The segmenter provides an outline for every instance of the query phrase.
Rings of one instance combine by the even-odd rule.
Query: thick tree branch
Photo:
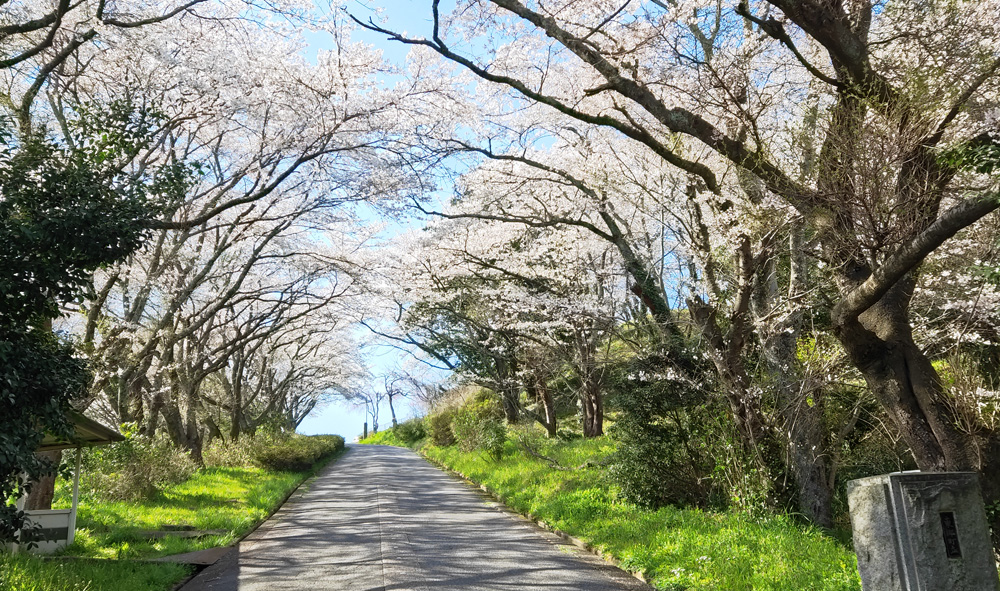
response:
[[[870,21],[870,14],[862,15],[863,25],[856,28],[852,23],[851,17],[846,13],[843,2],[832,2],[828,0],[767,0],[781,11],[794,23],[826,49],[838,73],[838,78],[847,78],[842,82],[848,82],[852,90],[873,101],[886,113],[899,106],[899,93],[886,78],[872,69],[867,44],[867,25]],[[862,9],[870,13],[871,3]]]
[[[945,212],[925,230],[890,256],[862,283],[841,300],[833,309],[832,316],[835,325],[844,325],[849,322],[856,320],[858,316],[877,302],[901,279],[919,266],[928,255],[957,233],[987,215],[1000,208],[1000,194],[994,193],[989,195],[966,199]]]
[[[806,187],[794,181],[758,151],[751,151],[741,142],[726,135],[702,117],[683,108],[666,106],[656,95],[645,86],[629,78],[622,76],[620,70],[589,44],[585,43],[564,29],[552,18],[531,10],[516,0],[490,0],[495,4],[534,25],[559,42],[602,75],[616,92],[639,105],[670,131],[695,138],[737,165],[750,171],[760,178],[772,191],[785,197],[804,214],[813,211],[816,201],[814,193]]]
[[[122,28],[134,28],[162,22],[190,9],[196,5],[204,2],[207,0],[189,0],[188,2],[177,7],[161,15],[135,21],[127,21],[112,17],[107,17],[100,13],[98,17],[106,24]]]
[[[325,148],[301,155],[284,170],[274,177],[266,185],[255,191],[249,191],[243,195],[220,204],[190,220],[175,221],[159,219],[142,221],[146,228],[160,230],[172,230],[187,229],[201,226],[220,214],[235,207],[259,201],[273,192],[304,164],[326,155],[341,152],[355,150],[365,147],[365,143],[360,145],[342,146],[334,148]],[[240,175],[234,175],[225,189],[229,189],[245,179]]]
[[[476,213],[449,214],[426,210],[418,203],[417,207],[424,213],[450,219],[468,218],[518,223],[532,227],[554,227],[562,225],[576,226],[585,229],[615,246],[622,258],[626,269],[635,281],[632,290],[653,315],[658,325],[672,338],[679,342],[682,334],[675,321],[667,299],[660,290],[656,277],[649,271],[647,263],[638,256],[611,211],[605,206],[607,198],[596,191],[586,183],[566,171],[545,164],[525,156],[496,154],[488,150],[453,140],[452,143],[495,160],[518,162],[560,177],[593,200],[597,207],[597,213],[609,231],[602,230],[592,223],[584,220],[557,216],[547,216],[544,220],[537,217],[507,214],[499,215]]]
[[[16,56],[0,61],[0,68],[5,69],[31,58],[51,46],[53,42],[61,24],[63,15],[69,10],[69,4],[68,0],[62,0],[57,10],[46,17],[35,22],[34,24],[38,24],[44,22],[41,26],[51,25],[49,32],[43,40]],[[0,30],[0,40],[12,33],[7,32],[13,28],[18,28],[18,25],[13,25]],[[20,27],[26,26],[31,30],[32,23],[23,23]]]
[[[39,70],[32,85],[28,89],[22,97],[18,115],[20,125],[23,133],[30,133],[31,125],[31,117],[30,112],[32,103],[50,74],[82,45],[96,36],[96,31],[92,30],[78,36],[69,43],[55,56]]]
[[[922,144],[929,146],[934,146],[940,141],[948,127],[961,111],[968,102],[982,86],[986,82],[1000,71],[1000,57],[991,63],[981,74],[974,79],[955,101],[952,107],[939,124],[936,129]]]
[[[57,28],[61,19],[70,9],[70,0],[60,0],[59,5],[51,12],[39,18],[24,22],[7,25],[0,28],[0,40],[12,35],[29,33],[54,25],[53,29]]]
[[[475,219],[489,221],[497,221],[507,223],[515,223],[536,228],[551,228],[566,225],[581,227],[608,241],[612,241],[612,236],[598,228],[592,223],[573,218],[553,217],[543,220],[527,216],[521,216],[510,214],[498,215],[474,213],[449,214],[438,211],[425,209],[419,202],[416,206],[422,213],[446,219]]]

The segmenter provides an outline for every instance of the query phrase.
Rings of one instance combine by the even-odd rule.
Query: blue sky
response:
[[[346,4],[348,10],[359,19],[366,20],[375,14],[371,7],[382,6],[389,21],[380,24],[388,28],[407,32],[412,36],[431,36],[431,1],[403,0],[380,0],[376,2],[364,2],[353,0]],[[337,400],[324,407],[314,410],[300,425],[298,431],[304,434],[322,434],[333,433],[342,435],[349,441],[361,433],[367,419],[364,407]],[[367,348],[367,357],[373,377],[373,388],[381,386],[381,376],[398,367],[403,360],[404,354],[396,349],[385,346],[372,346]],[[409,48],[403,44],[390,42],[383,37],[367,30],[357,29],[351,39],[365,42],[382,50],[385,59],[402,66]],[[310,45],[306,56],[313,57],[319,50],[332,48],[329,34],[314,33],[305,35]],[[396,405],[400,420],[414,416],[415,410],[404,400]],[[381,428],[391,426],[389,408],[385,406],[380,417]],[[370,336],[361,332],[359,338],[364,339]]]

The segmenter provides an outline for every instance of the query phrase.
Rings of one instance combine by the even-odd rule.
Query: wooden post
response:
[[[76,448],[76,458],[73,485],[72,499],[67,538],[67,545],[71,545],[75,537],[75,528],[77,519],[77,515],[79,494],[79,484],[81,467],[82,447]]]

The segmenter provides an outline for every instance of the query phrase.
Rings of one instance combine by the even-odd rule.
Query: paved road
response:
[[[649,589],[640,582],[528,522],[501,510],[477,490],[434,467],[409,450],[383,446],[350,446],[347,452],[312,483],[308,491],[296,495],[272,518],[228,555],[193,579],[181,591],[311,591],[328,590],[373,591],[516,591],[534,589],[549,591],[616,591]]]

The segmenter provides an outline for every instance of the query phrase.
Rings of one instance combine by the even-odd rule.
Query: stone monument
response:
[[[894,473],[855,480],[848,483],[848,495],[855,548],[864,591],[1000,591],[1000,585],[977,474],[962,472],[939,473],[914,471]]]

